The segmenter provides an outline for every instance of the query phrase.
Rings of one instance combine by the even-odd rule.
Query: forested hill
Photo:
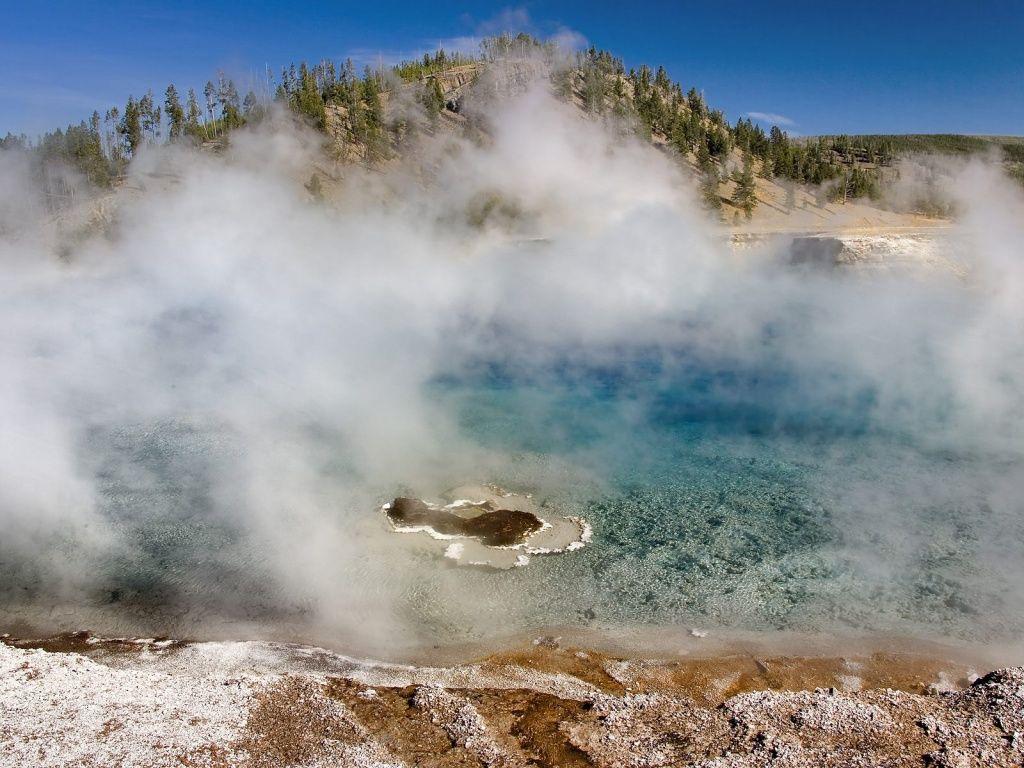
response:
[[[960,155],[967,155],[991,152],[1002,152],[1009,161],[1024,161],[1024,137],[1000,136],[984,136],[953,134],[866,134],[861,135],[811,137],[812,141],[822,139],[840,142],[847,147],[857,147],[881,155],[893,156],[911,153]]]
[[[328,136],[330,150],[338,160],[382,164],[401,154],[421,121],[429,131],[442,119],[467,121],[462,108],[466,93],[489,69],[521,67],[548,77],[554,93],[593,118],[615,120],[676,156],[699,174],[704,203],[711,208],[730,207],[749,216],[758,202],[755,176],[792,185],[812,185],[834,203],[877,195],[896,156],[911,152],[1002,152],[1019,172],[1024,146],[1011,139],[997,140],[963,136],[835,136],[793,139],[776,126],[767,131],[743,116],[731,122],[723,112],[708,104],[696,87],[685,88],[660,66],[629,69],[614,54],[592,48],[567,58],[552,45],[523,34],[484,39],[478,55],[450,54],[442,50],[387,68],[356,70],[351,61],[300,63],[267,75],[243,95],[233,81],[222,74],[205,84],[201,98],[193,88],[182,91],[170,83],[159,98],[151,91],[92,114],[89,119],[34,139],[8,134],[0,142],[0,150],[29,152],[39,177],[50,189],[50,198],[60,200],[60,186],[68,183],[62,169],[71,166],[97,187],[110,187],[123,175],[130,160],[147,146],[165,143],[190,144],[214,150],[228,143],[233,131],[266,118],[269,104],[278,103]],[[407,105],[412,101],[422,113],[422,121],[410,119]]]

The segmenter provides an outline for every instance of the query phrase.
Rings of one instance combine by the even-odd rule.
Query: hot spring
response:
[[[312,602],[303,586],[283,587],[273,541],[262,540],[226,512],[213,479],[246,448],[209,422],[167,422],[94,433],[82,452],[104,457],[96,465],[102,516],[122,542],[115,557],[103,557],[92,574],[88,609],[67,609],[66,620],[113,622],[113,629],[196,635],[277,623],[297,636],[329,618],[342,635],[367,621],[430,643],[481,640],[515,631],[562,625],[599,626],[678,625],[764,631],[863,632],[994,641],[1021,631],[1019,563],[1024,562],[1024,538],[1017,494],[1023,464],[1013,452],[935,445],[901,427],[874,424],[869,416],[878,394],[867,384],[851,398],[836,399],[824,370],[800,381],[778,364],[748,365],[679,350],[677,360],[639,358],[594,368],[567,364],[523,373],[491,362],[463,375],[432,380],[428,390],[487,457],[471,478],[530,493],[549,514],[585,516],[595,528],[591,544],[566,555],[533,557],[528,567],[506,571],[450,567],[435,547],[390,534],[377,506],[395,487],[380,487],[356,510],[339,498],[334,534],[354,562],[327,565],[321,576],[345,579],[339,585],[316,583],[316,589],[340,595],[338,605]],[[407,490],[430,496],[474,473],[459,467]],[[326,485],[346,482],[348,471],[341,457],[336,466],[319,467]],[[10,599],[33,591],[22,570],[6,579]]]
[[[461,142],[425,185],[400,168],[375,175],[354,170],[336,204],[310,203],[299,178],[318,151],[300,131],[240,132],[223,158],[156,150],[132,164],[137,183],[116,194],[117,220],[101,234],[57,242],[47,221],[24,211],[0,228],[0,258],[9,269],[0,288],[0,410],[7,436],[0,446],[0,601],[6,626],[186,637],[270,637],[384,648],[475,642],[547,627],[703,627],[715,631],[860,633],[1001,643],[1024,630],[1024,429],[1021,195],[984,166],[961,168],[950,179],[964,214],[954,228],[922,239],[881,235],[821,251],[780,236],[738,251],[699,211],[690,183],[655,150],[569,116],[542,93],[508,104],[490,145]],[[587,546],[506,570],[455,566],[429,538],[394,534],[380,506],[398,496],[435,500],[466,484],[490,484],[531,497],[544,517],[583,517],[594,529]],[[494,197],[514,201],[515,216],[492,225],[466,219],[467,206]],[[28,189],[8,167],[2,191],[10,197]]]

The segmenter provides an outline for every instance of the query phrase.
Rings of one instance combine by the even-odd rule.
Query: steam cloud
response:
[[[326,626],[368,639],[408,631],[409,603],[438,616],[469,593],[461,577],[402,551],[392,557],[375,505],[403,487],[427,495],[467,481],[486,481],[517,458],[471,439],[433,383],[490,362],[545,380],[561,372],[654,358],[667,379],[693,358],[786,372],[789,384],[764,397],[779,429],[804,412],[839,412],[908,439],[906,493],[918,499],[949,494],[913,469],[914,450],[965,452],[990,459],[994,468],[986,495],[993,539],[1020,526],[1024,303],[1024,200],[993,168],[979,162],[957,169],[947,188],[964,214],[946,242],[966,278],[944,270],[866,277],[785,266],[783,242],[738,257],[701,211],[690,180],[662,152],[581,117],[538,87],[489,111],[490,137],[479,143],[449,135],[422,138],[428,170],[397,162],[381,173],[348,169],[332,204],[312,202],[302,184],[320,157],[319,139],[281,118],[236,134],[223,157],[166,147],[143,152],[113,202],[114,222],[104,234],[72,238],[47,219],[17,155],[0,155],[0,420],[0,574],[7,605],[77,601],[107,588],[113,568],[129,575],[164,556],[146,547],[157,525],[162,539],[202,537],[185,573],[170,565],[137,579],[172,603],[203,579],[223,598],[192,618],[215,624],[248,589],[232,575],[248,571],[268,612],[314,616]],[[852,541],[865,526],[885,536],[906,526],[900,499],[857,485],[833,489]],[[562,468],[556,455],[533,468],[569,480],[600,466]],[[475,610],[500,625],[515,614],[515,604]]]

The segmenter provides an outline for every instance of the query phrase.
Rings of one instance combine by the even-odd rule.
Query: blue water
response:
[[[234,621],[246,627],[320,622],[318,632],[345,634],[385,616],[390,631],[433,644],[556,625],[655,625],[940,635],[983,641],[1012,638],[1024,628],[1024,508],[1018,493],[1024,472],[1019,455],[983,453],[946,440],[941,411],[908,423],[886,418],[870,381],[823,367],[797,374],[780,365],[704,357],[685,350],[671,356],[632,352],[609,367],[548,359],[529,366],[477,361],[428,384],[424,395],[452,420],[463,442],[489,458],[475,466],[462,460],[432,489],[385,484],[370,490],[362,507],[322,506],[338,519],[343,553],[310,576],[294,559],[272,557],[282,545],[315,551],[325,532],[301,519],[263,540],[253,534],[251,498],[227,491],[244,446],[200,419],[96,430],[83,443],[83,463],[91,468],[116,545],[96,556],[65,553],[88,578],[72,599],[125,617],[115,631],[200,636]],[[594,541],[580,552],[534,558],[528,567],[501,572],[455,567],[441,557],[442,547],[407,548],[410,538],[387,533],[378,504],[390,495],[489,481],[533,496],[550,514],[583,516],[594,526]],[[53,601],[45,563],[0,562],[4,604]],[[310,481],[327,495],[351,482],[342,437],[312,431],[304,438],[338,446],[337,459],[311,469]],[[325,607],[332,623],[323,630]]]
[[[1024,508],[1012,491],[1022,467],[1014,456],[971,455],[934,442],[929,428],[939,431],[941,418],[910,431],[879,424],[871,383],[846,380],[841,388],[829,384],[840,373],[824,370],[798,378],[786,371],[720,360],[709,362],[682,355],[670,360],[637,358],[613,368],[550,366],[524,374],[493,365],[436,383],[436,393],[456,413],[463,431],[481,444],[511,457],[508,475],[495,480],[532,491],[554,510],[585,515],[595,526],[594,544],[573,556],[538,559],[521,573],[493,577],[513,580],[526,596],[525,621],[560,623],[664,624],[692,622],[737,628],[944,634],[977,640],[1011,636],[1022,626],[1021,566],[1024,556]]]

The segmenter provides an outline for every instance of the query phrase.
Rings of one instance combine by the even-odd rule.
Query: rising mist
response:
[[[311,168],[330,168],[319,136],[281,115],[235,134],[223,155],[175,147],[149,149],[133,161],[127,181],[103,205],[105,221],[58,228],[46,213],[17,154],[0,154],[0,368],[0,413],[5,435],[0,447],[0,599],[28,621],[32,605],[101,605],[108,626],[159,632],[161,618],[134,607],[114,621],[125,602],[171,604],[193,634],[231,623],[292,622],[366,640],[418,636],[425,615],[439,625],[473,620],[487,633],[529,625],[528,598],[489,575],[478,582],[387,532],[378,504],[402,490],[430,497],[458,484],[518,477],[528,491],[581,482],[601,495],[612,463],[646,465],[660,447],[630,438],[637,414],[688,377],[689,367],[745,372],[745,388],[715,377],[710,396],[723,419],[756,405],[759,420],[753,443],[826,421],[889,440],[878,461],[900,455],[895,481],[815,479],[815,492],[831,502],[839,549],[865,573],[889,580],[928,543],[917,508],[971,503],[987,510],[969,535],[1005,546],[1000,556],[1019,554],[1022,470],[1024,327],[1024,199],[993,167],[980,161],[951,170],[945,184],[962,215],[941,240],[953,269],[912,269],[871,275],[791,266],[785,237],[738,254],[701,209],[693,180],[669,156],[609,123],[588,120],[537,85],[506,101],[478,105],[488,133],[475,139],[423,129],[418,150],[375,171],[343,166],[321,202],[305,188]],[[607,391],[584,451],[528,451],[477,438],[437,386],[489,370],[527,380],[536,391],[592,388],[593,371],[612,372],[640,385]],[[1021,560],[1008,560],[968,590],[998,597],[1019,623]],[[558,430],[546,405],[509,414],[509,429]],[[987,467],[964,497],[955,468],[964,456]],[[866,532],[896,544],[896,559],[874,558]],[[950,476],[922,464],[920,455],[948,455]],[[815,450],[841,465],[844,451],[825,440]],[[68,608],[61,626],[100,619]]]

